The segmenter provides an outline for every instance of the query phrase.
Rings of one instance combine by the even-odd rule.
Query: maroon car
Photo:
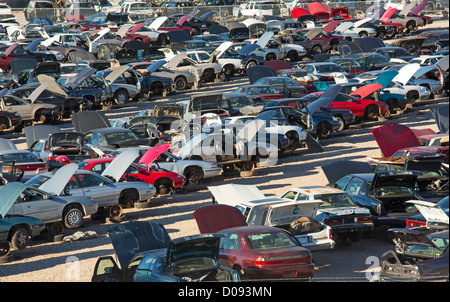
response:
[[[219,262],[223,265],[234,269],[240,273],[242,279],[249,280],[262,279],[266,280],[293,279],[308,280],[312,278],[314,273],[314,265],[312,262],[312,256],[309,250],[301,246],[299,242],[289,233],[280,228],[265,226],[242,226],[223,230],[219,232],[227,236],[221,240],[219,255]]]
[[[283,94],[278,93],[278,90],[273,87],[269,85],[243,85],[235,90],[234,92],[237,93],[243,93],[249,95],[254,99],[260,98],[261,97],[265,99],[266,101],[269,100],[285,98]]]

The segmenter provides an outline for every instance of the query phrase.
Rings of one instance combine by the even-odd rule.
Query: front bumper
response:
[[[207,178],[217,176],[221,174],[222,172],[222,168],[218,167],[214,168],[210,168],[206,169],[203,170],[204,173],[204,176],[202,177]]]

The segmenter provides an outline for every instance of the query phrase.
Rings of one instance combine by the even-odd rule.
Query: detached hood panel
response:
[[[26,127],[24,129],[25,135],[28,148],[36,141],[40,139],[47,139],[49,135],[61,131],[59,127],[52,125],[34,125],[36,126],[32,126]]]

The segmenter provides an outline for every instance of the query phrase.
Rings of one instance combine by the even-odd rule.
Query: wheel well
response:
[[[63,216],[69,211],[74,208],[76,208],[80,210],[83,214],[84,215],[86,215],[84,208],[81,204],[77,203],[71,203],[67,205],[66,205],[63,210]]]
[[[292,131],[288,131],[285,135],[287,136],[285,137],[292,138],[299,138],[299,136],[298,132],[297,132],[293,130],[290,130]]]
[[[186,80],[187,80],[185,76],[183,75],[179,75],[173,80],[176,81],[177,79],[184,78]]]
[[[12,238],[12,236],[15,230],[20,229],[18,228],[23,228],[27,230],[27,231],[31,236],[31,227],[29,225],[25,224],[17,224],[19,225],[14,225],[10,230],[8,234],[7,239],[9,242]]]
[[[370,104],[365,108],[364,112],[367,113],[369,109],[376,108],[374,109],[378,110],[379,113],[380,111],[380,109],[378,105],[374,104]]]
[[[7,127],[8,128],[12,127],[11,126],[11,122],[9,118],[0,116],[0,124],[5,124]]]
[[[158,178],[154,183],[155,186],[166,184],[167,185],[173,185],[173,184],[172,180],[166,177],[160,177],[162,178]]]
[[[151,88],[152,89],[157,86],[164,87],[163,83],[160,81],[154,81],[153,83],[152,81]]]
[[[130,189],[125,189],[121,191],[119,199],[125,194],[128,193],[135,193],[137,195],[137,199],[139,202],[140,198],[140,195],[138,190],[137,189],[129,188]]]

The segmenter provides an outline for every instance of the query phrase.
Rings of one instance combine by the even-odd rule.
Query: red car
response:
[[[182,17],[175,23],[173,22],[169,19],[166,20],[159,29],[159,30],[166,31],[170,31],[183,30],[187,31],[192,35],[196,35],[197,33],[195,29],[191,27],[183,26],[187,19],[191,18],[193,16],[187,15],[186,15]]]
[[[329,106],[329,108],[346,109],[351,111],[357,118],[367,118],[371,119],[376,118],[379,116],[386,117],[390,116],[389,106],[382,102],[374,100],[361,99],[357,98],[341,93],[339,93]],[[322,95],[323,91],[311,93],[301,99],[306,99],[312,102],[317,99]]]
[[[242,279],[251,280],[289,279],[302,280],[308,280],[313,277],[314,269],[311,252],[302,246],[297,239],[283,229],[269,226],[248,226],[245,218],[237,208],[226,205],[215,204],[199,208],[193,214],[201,233],[220,233],[226,236],[220,240],[219,255],[219,262],[223,265],[239,272]]]
[[[278,90],[271,86],[267,85],[243,85],[235,90],[234,92],[237,93],[243,93],[249,95],[254,99],[261,97],[263,97],[266,101],[269,100],[280,99],[285,98],[283,94],[278,93]]]
[[[152,184],[156,189],[156,194],[167,194],[175,190],[183,188],[186,183],[186,176],[162,169],[155,169],[150,166],[153,161],[170,147],[170,144],[166,144],[149,149],[140,160],[139,164],[131,164],[122,177],[125,180],[130,178],[136,180]],[[113,157],[105,157],[101,158],[86,160],[78,165],[82,169],[92,171],[101,174],[107,166],[113,159]]]

